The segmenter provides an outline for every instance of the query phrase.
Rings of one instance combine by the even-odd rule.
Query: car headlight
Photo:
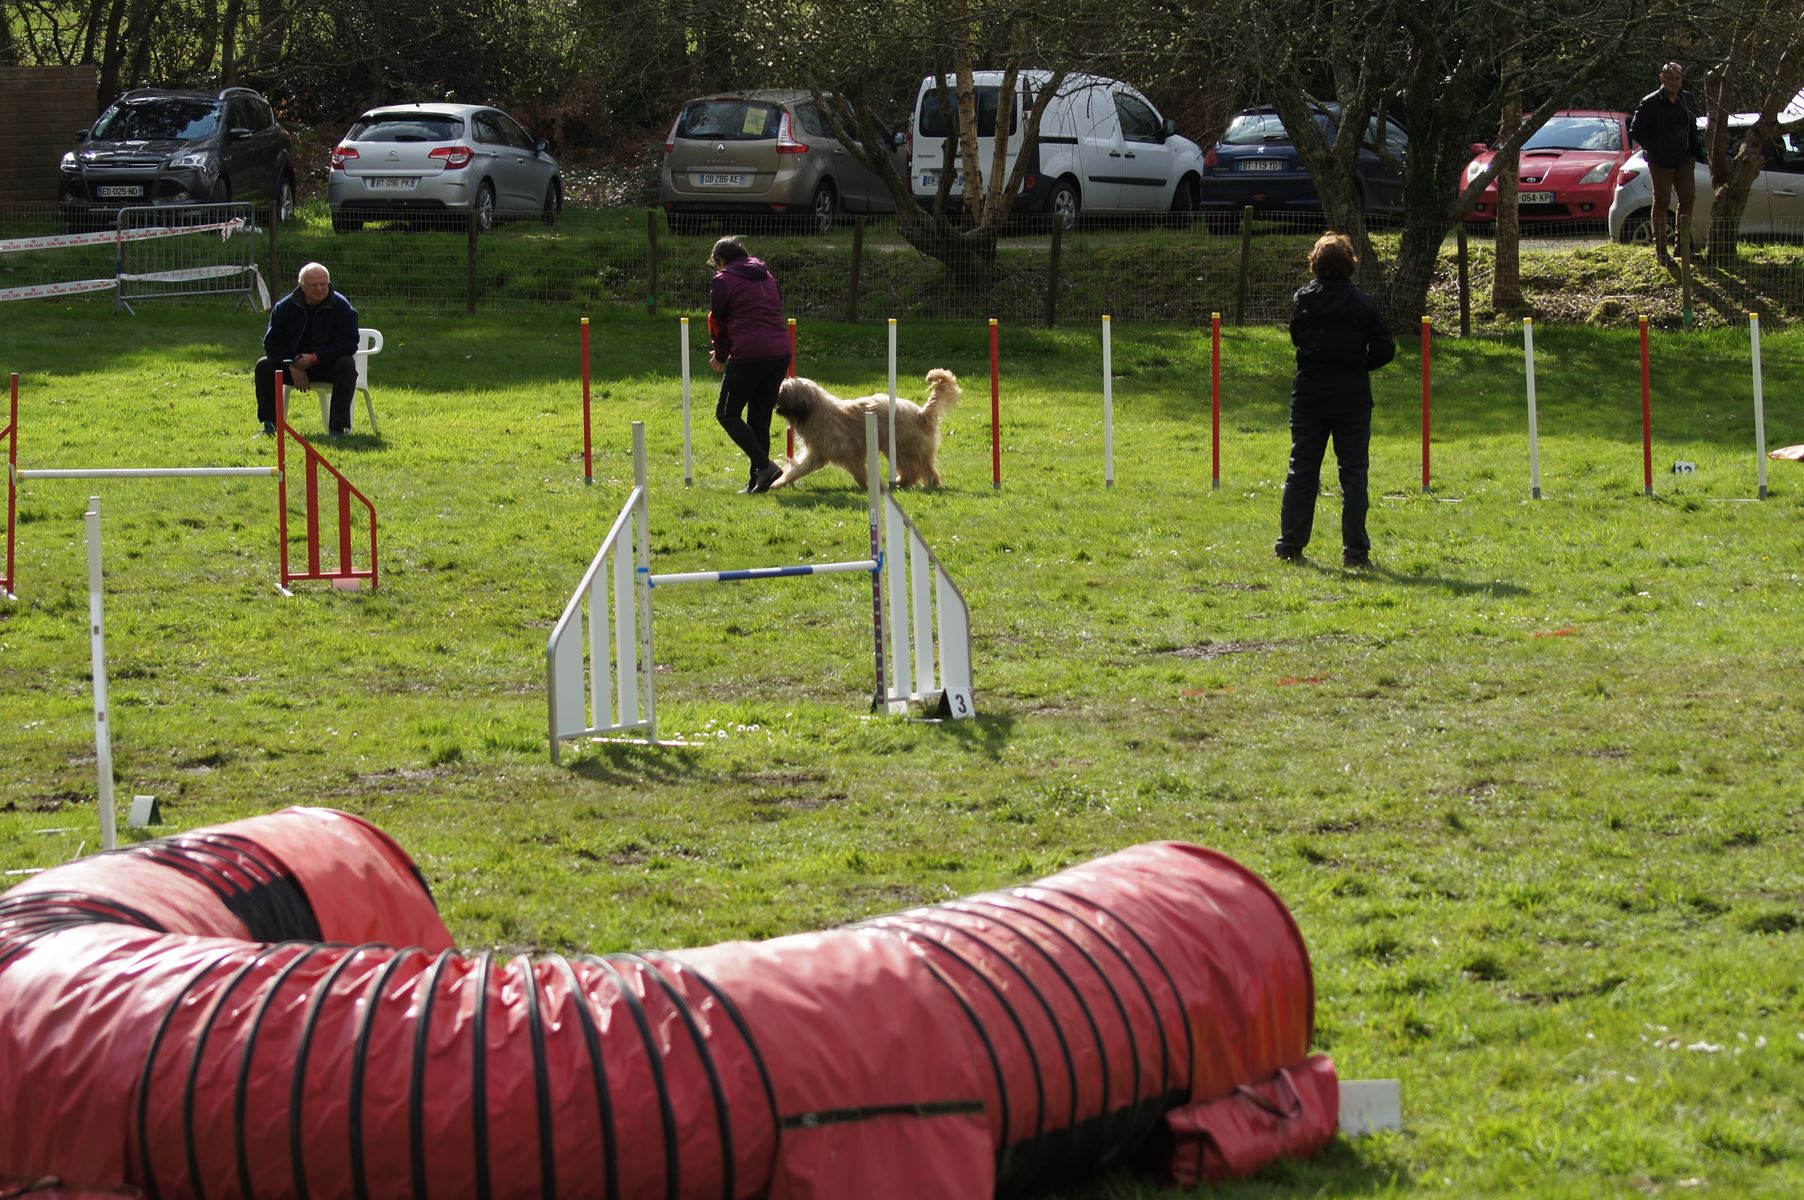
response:
[[[1599,163],[1583,175],[1578,181],[1579,185],[1601,184],[1610,178],[1612,167],[1610,163]]]
[[[211,151],[195,151],[181,154],[170,159],[168,165],[171,169],[194,169],[209,175],[217,171],[217,162]]]
[[[79,170],[77,157],[74,151],[64,153],[60,165],[60,170],[65,173],[75,173]]]
[[[1475,178],[1485,169],[1487,164],[1475,160],[1468,165],[1465,175],[1465,181],[1466,185],[1470,185]]]

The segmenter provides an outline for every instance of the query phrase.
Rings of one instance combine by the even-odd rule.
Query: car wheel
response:
[[[546,195],[542,217],[544,222],[548,226],[556,226],[563,204],[561,188],[558,182],[554,180],[550,184]]]
[[[824,181],[817,186],[812,200],[810,221],[812,229],[819,234],[830,233],[835,223],[837,208],[837,197],[831,182]]]
[[[363,225],[362,219],[345,213],[340,210],[333,210],[331,214],[331,221],[334,232],[342,234],[360,231]]]
[[[476,226],[479,232],[486,233],[493,231],[496,220],[496,200],[494,187],[490,181],[484,180],[479,187],[475,203]]]
[[[294,176],[284,173],[278,184],[273,218],[276,223],[285,224],[292,219],[296,204],[296,190]]]
[[[1080,197],[1075,183],[1068,179],[1062,179],[1056,184],[1048,203],[1049,212],[1068,229],[1074,228],[1080,215],[1081,207]]]
[[[1187,176],[1179,181],[1173,195],[1168,223],[1173,228],[1187,228],[1192,224],[1199,200],[1197,181],[1193,177]]]
[[[231,199],[231,190],[229,181],[222,175],[215,183],[210,191],[206,202],[210,204],[220,204],[229,203]]]
[[[1622,244],[1639,245],[1648,245],[1651,241],[1651,209],[1644,209],[1630,215],[1624,222],[1618,239]]]

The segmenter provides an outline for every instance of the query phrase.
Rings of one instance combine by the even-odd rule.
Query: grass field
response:
[[[740,497],[743,473],[698,386],[695,487],[683,487],[675,318],[596,312],[596,485],[582,483],[576,318],[380,319],[388,347],[372,368],[383,433],[321,446],[380,509],[381,590],[277,595],[274,486],[266,480],[22,483],[16,604],[0,606],[0,867],[50,866],[97,844],[82,510],[102,494],[114,753],[120,794],[156,793],[171,831],[305,803],[365,813],[413,852],[463,945],[602,952],[780,935],[1018,882],[1143,839],[1185,839],[1222,849],[1265,875],[1295,912],[1315,958],[1320,1045],[1347,1077],[1403,1080],[1406,1130],[1346,1144],[1225,1195],[1797,1195],[1804,1192],[1804,722],[1797,703],[1804,581],[1804,465],[1771,463],[1771,499],[1758,504],[1746,330],[1655,336],[1655,498],[1643,497],[1634,334],[1578,329],[1536,331],[1543,501],[1530,501],[1521,345],[1515,339],[1436,343],[1434,491],[1420,491],[1420,375],[1412,345],[1378,379],[1372,479],[1375,571],[1339,569],[1337,497],[1324,496],[1308,564],[1273,560],[1291,353],[1280,329],[1226,334],[1221,489],[1210,489],[1207,337],[1118,323],[1115,334],[1117,486],[1103,488],[1099,348],[1092,330],[1004,334],[1003,489],[991,488],[987,342],[979,325],[907,325],[901,341],[905,390],[933,365],[957,370],[968,392],[947,423],[943,490],[902,501],[971,600],[979,721],[947,726],[869,715],[868,593],[857,578],[787,580],[659,594],[660,723],[688,748],[586,747],[547,761],[544,639],[631,485],[629,422],[648,423],[654,553],[659,571],[761,566],[862,556],[864,500],[846,475],[822,472],[787,495]],[[0,370],[22,374],[21,468],[273,463],[275,445],[257,434],[248,376],[263,318],[218,307],[146,308],[136,319],[78,304],[10,307],[0,339]],[[884,387],[882,327],[809,325],[801,368],[844,394]],[[1765,338],[1768,444],[1804,442],[1804,333]],[[1088,1198],[1154,1195],[1147,1178],[1122,1171],[1068,1193]],[[295,424],[314,432],[318,409],[304,398]]]

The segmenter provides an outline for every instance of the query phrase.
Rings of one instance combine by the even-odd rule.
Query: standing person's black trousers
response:
[[[351,426],[357,376],[355,356],[345,356],[332,360],[323,360],[306,371],[310,383],[330,381],[332,385],[328,429],[333,432],[348,431]],[[276,421],[274,365],[268,357],[259,359],[256,365],[254,378],[259,421],[267,424]],[[291,364],[283,362],[287,384],[292,387],[294,383]],[[287,397],[288,407],[292,409],[292,397]]]
[[[1301,553],[1311,539],[1322,462],[1329,440],[1333,440],[1343,501],[1342,524],[1343,554],[1361,559],[1369,553],[1371,545],[1367,532],[1369,444],[1373,409],[1368,405],[1347,409],[1300,408],[1293,404],[1291,414],[1292,448],[1282,502],[1279,551]]]
[[[715,415],[718,422],[734,442],[748,457],[753,471],[770,464],[770,431],[780,385],[787,374],[789,358],[782,358],[745,362],[733,359],[725,366]]]

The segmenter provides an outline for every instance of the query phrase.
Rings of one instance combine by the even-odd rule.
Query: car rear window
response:
[[[457,140],[463,134],[464,124],[461,118],[444,114],[403,113],[399,114],[378,113],[361,118],[347,134],[347,141],[400,143],[445,142]]]
[[[782,111],[774,104],[740,99],[714,99],[693,102],[684,108],[676,133],[678,137],[727,141],[751,141],[775,139]]]
[[[1235,117],[1220,140],[1223,145],[1255,145],[1270,142],[1290,142],[1290,136],[1276,113],[1244,113]],[[1327,118],[1319,112],[1313,115],[1317,125],[1327,132]]]
[[[919,135],[928,138],[943,138],[957,130],[957,100],[955,92],[951,88],[947,89],[946,100],[950,106],[953,120],[950,124],[944,119],[940,98],[931,86],[921,95]],[[995,85],[980,85],[975,89],[978,118],[978,137],[994,137],[996,130],[1000,87]],[[1017,132],[1017,113],[1011,112],[1010,134]]]
[[[1567,117],[1555,116],[1526,140],[1523,146],[1524,150],[1570,149],[1609,152],[1617,152],[1624,149],[1621,124],[1614,119],[1595,117]]]
[[[170,139],[190,141],[206,137],[218,128],[220,113],[219,102],[200,99],[158,98],[122,103],[110,111],[93,129],[92,137],[99,140],[139,140]]]

